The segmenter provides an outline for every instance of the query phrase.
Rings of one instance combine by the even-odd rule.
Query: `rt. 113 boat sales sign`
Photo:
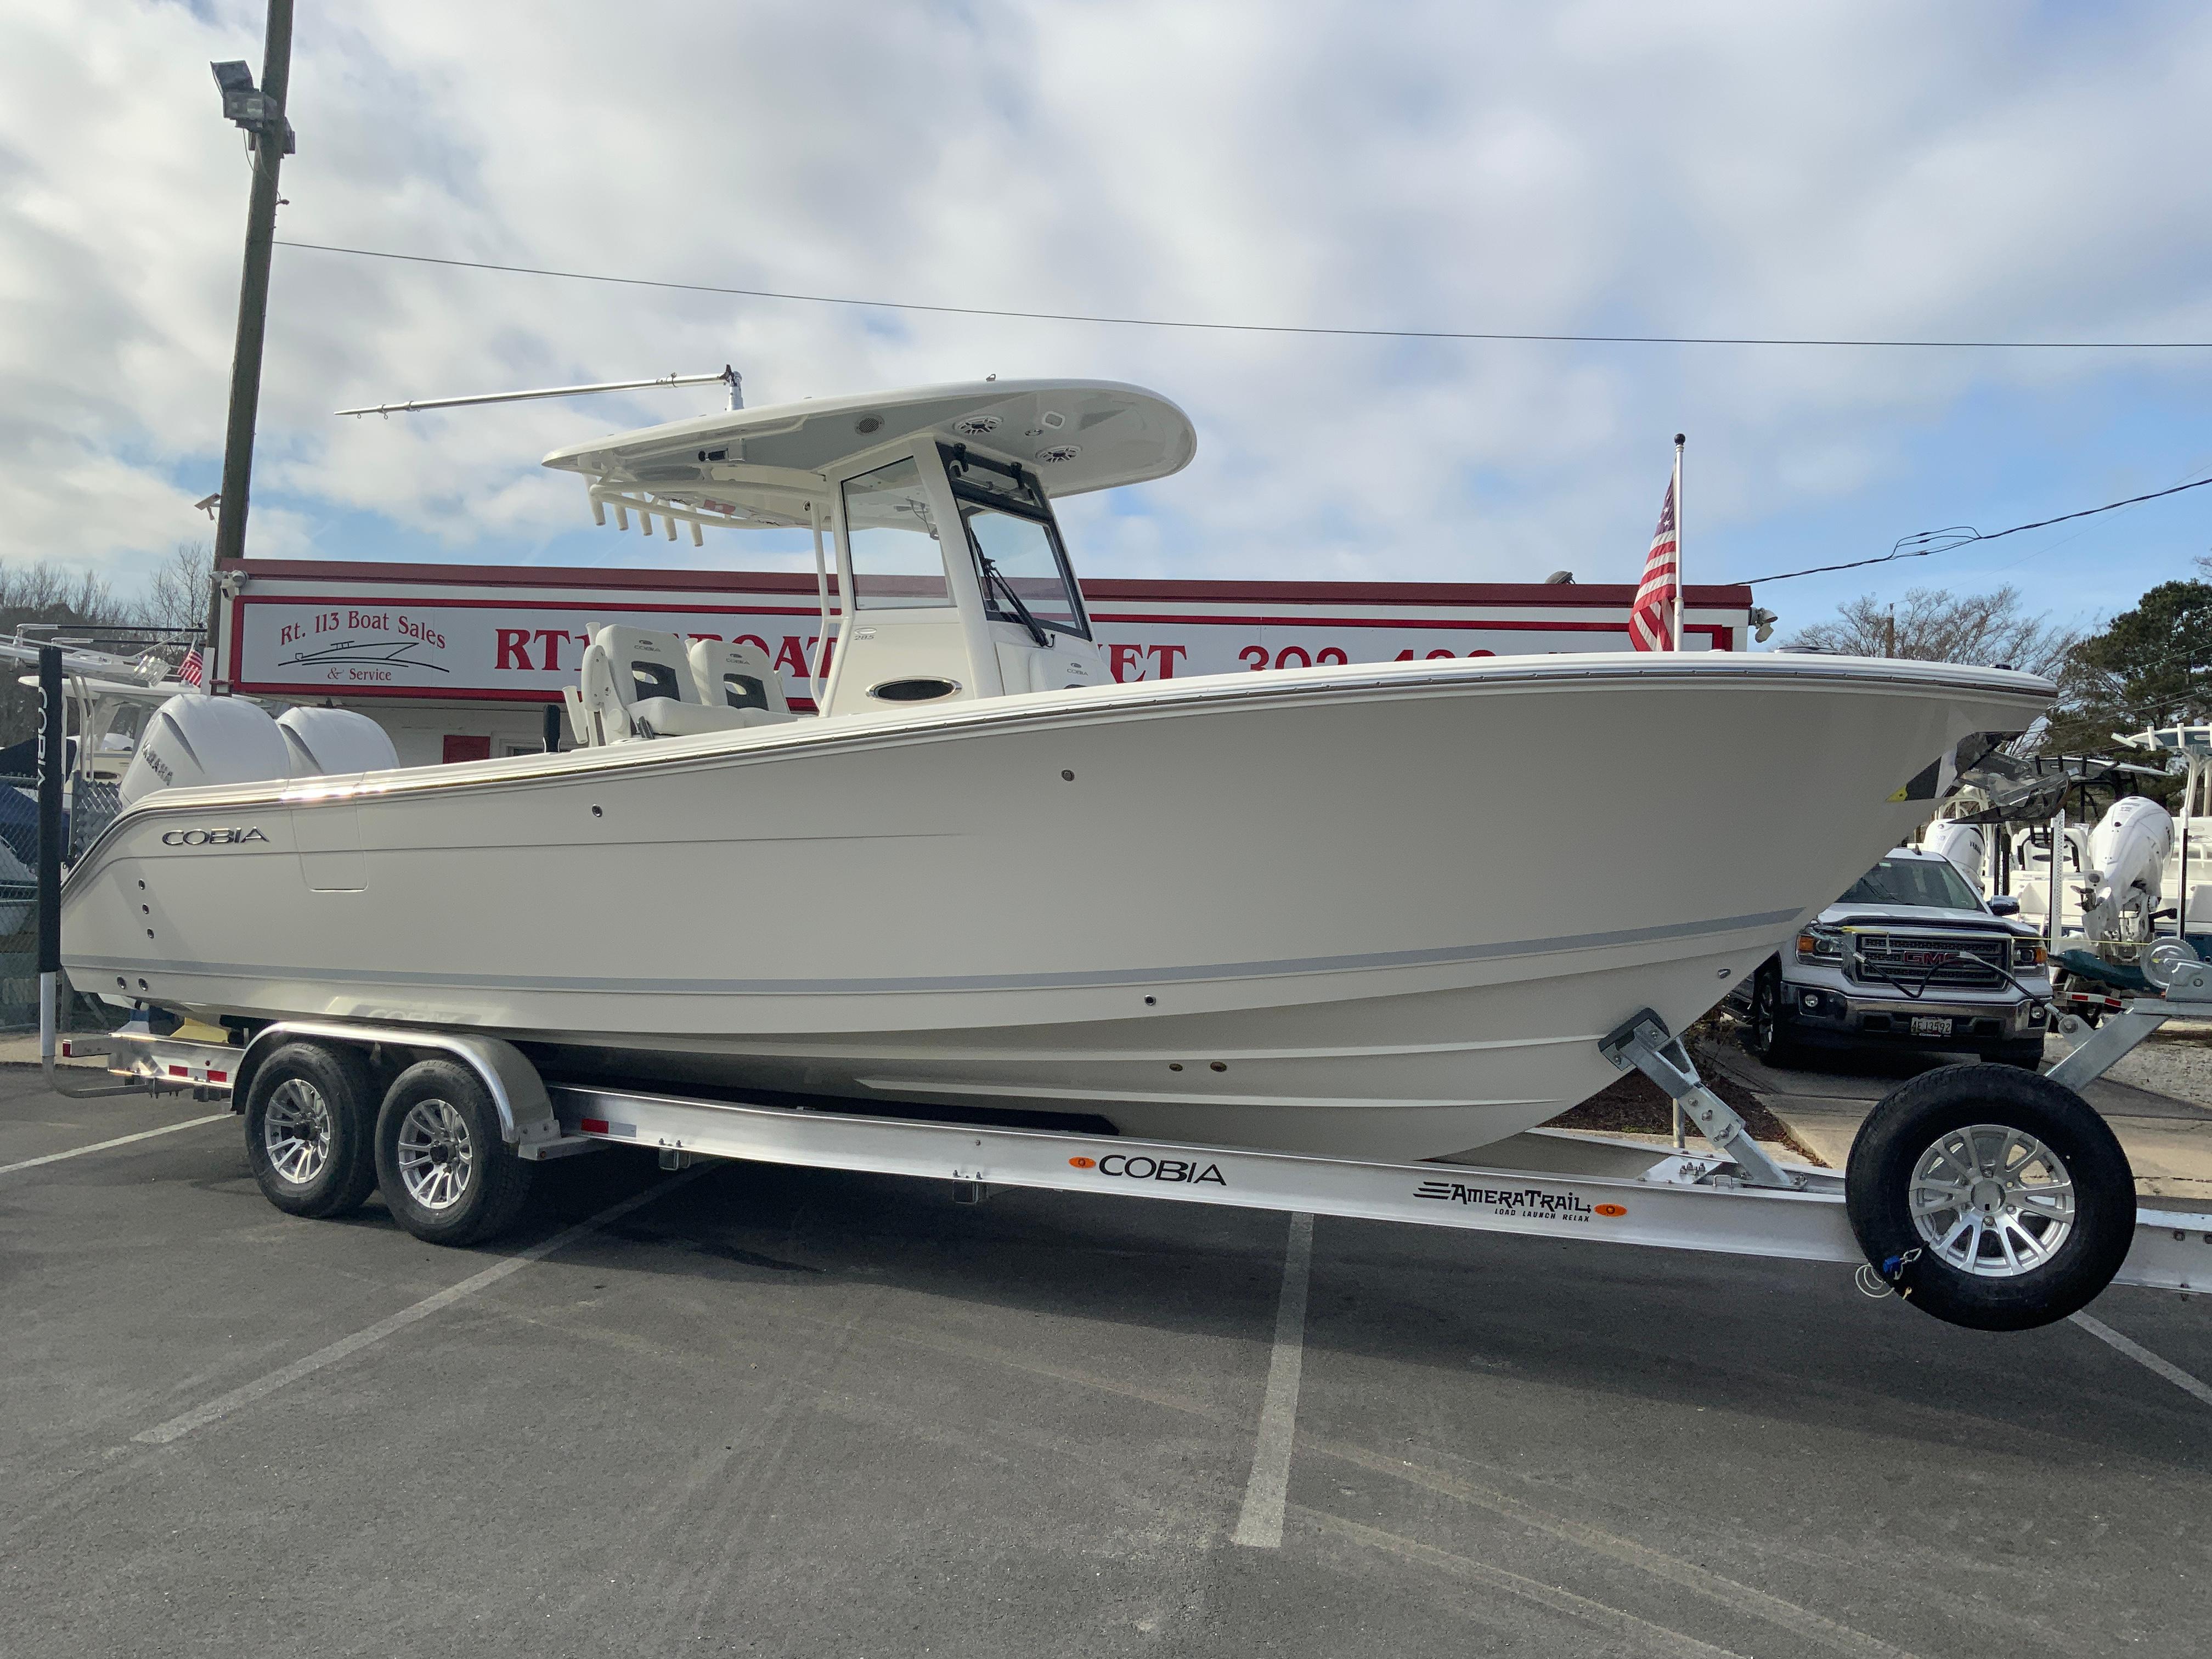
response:
[[[811,574],[592,571],[344,564],[248,562],[228,610],[218,662],[234,690],[276,695],[553,701],[574,680],[581,652],[597,629],[613,623],[759,645],[783,672],[792,704],[807,708],[807,678],[822,668],[820,613]],[[1317,583],[1094,580],[1084,585],[1096,632],[1116,680],[1128,681],[1364,661],[1626,649],[1630,586]],[[1692,588],[1684,630],[1686,649],[1744,649],[1750,594],[1741,587]]]

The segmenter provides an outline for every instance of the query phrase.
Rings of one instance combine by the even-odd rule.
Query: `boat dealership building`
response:
[[[820,599],[811,571],[749,572],[247,560],[223,563],[216,659],[220,685],[244,695],[350,708],[372,716],[391,734],[403,765],[465,761],[535,751],[571,740],[560,720],[562,690],[575,684],[581,652],[599,629],[611,624],[757,645],[781,673],[790,708],[808,711],[822,630]],[[1082,585],[1112,675],[1122,683],[1354,662],[1628,650],[1632,585],[1298,582],[1090,579]],[[1751,590],[1738,585],[1688,587],[1682,636],[1685,650],[1746,650],[1749,642]]]

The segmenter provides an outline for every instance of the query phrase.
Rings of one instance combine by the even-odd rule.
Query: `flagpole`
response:
[[[1683,614],[1686,601],[1683,558],[1684,522],[1682,486],[1683,457],[1686,435],[1678,432],[1674,439],[1675,451],[1674,487],[1676,547],[1676,575],[1671,648],[1679,653],[1682,648]]]

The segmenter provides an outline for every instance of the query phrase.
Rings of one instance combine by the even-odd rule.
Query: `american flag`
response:
[[[203,685],[203,666],[201,655],[198,648],[193,648],[184,659],[177,670],[176,678],[182,683],[197,687]]]
[[[1670,479],[1648,554],[1643,577],[1632,603],[1629,627],[1632,647],[1638,651],[1661,651],[1674,649],[1672,614],[1679,597],[1679,540],[1676,514],[1676,479]]]

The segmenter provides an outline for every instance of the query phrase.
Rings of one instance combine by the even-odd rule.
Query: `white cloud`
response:
[[[2188,8],[2071,17],[1904,5],[1409,5],[1390,9],[1234,3],[630,5],[618,21],[573,0],[401,0],[301,17],[283,236],[360,246],[749,286],[1037,309],[1375,326],[1916,336],[2212,335],[2212,185],[2183,161],[2206,149],[2212,21]],[[1876,499],[1924,464],[1977,397],[2046,406],[2120,374],[2201,386],[2207,365],[2081,356],[1419,343],[1080,326],[783,304],[374,262],[280,249],[264,397],[255,550],[352,548],[364,511],[451,557],[531,557],[585,523],[574,484],[534,466],[556,443],[713,406],[704,393],[341,423],[328,412],[348,403],[739,364],[754,402],[996,373],[1114,376],[1158,386],[1193,411],[1202,441],[1194,468],[1124,502],[1072,505],[1092,570],[1259,575],[1627,576],[1642,549],[1675,428],[1692,431],[1701,532],[1753,531],[1826,504]],[[0,472],[15,507],[9,553],[119,562],[206,531],[188,503],[215,487],[246,178],[237,137],[217,117],[208,58],[258,56],[259,5],[9,2],[0,9]],[[652,559],[648,545],[608,541],[581,556]]]

